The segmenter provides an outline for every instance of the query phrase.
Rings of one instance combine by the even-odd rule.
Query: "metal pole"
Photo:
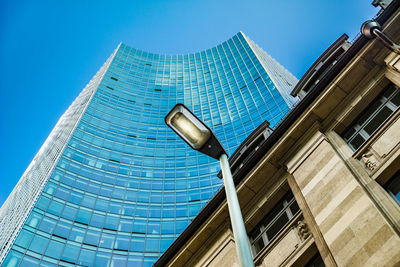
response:
[[[227,200],[230,218],[233,230],[234,238],[235,238],[236,248],[239,260],[240,266],[245,267],[254,267],[253,257],[251,253],[246,230],[245,227],[242,214],[240,208],[233,179],[228,160],[227,155],[223,154],[219,157],[225,189]]]

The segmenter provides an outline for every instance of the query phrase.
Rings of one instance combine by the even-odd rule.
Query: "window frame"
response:
[[[301,212],[301,210],[298,205],[292,192],[288,191],[274,206],[264,217],[256,227],[254,228],[249,236],[251,247],[254,257],[255,257],[260,253],[285,229],[287,225],[291,223],[294,218]],[[282,215],[284,213],[286,213],[288,220],[280,230],[276,232],[274,236],[268,238],[267,231],[272,228]],[[270,221],[266,223],[266,221],[279,205],[282,205],[281,209],[276,214]],[[264,246],[257,251],[255,244],[261,239],[259,238],[263,239]],[[294,213],[292,212],[291,208],[294,203],[297,207],[297,211]],[[254,233],[258,231],[260,233],[253,237]]]
[[[400,108],[400,104],[398,107],[392,100],[400,93],[400,87],[399,87],[393,83],[391,83],[385,87],[380,94],[371,101],[366,108],[363,109],[358,117],[352,121],[342,135],[343,139],[349,146],[354,152],[360,150],[368,141],[396,112]],[[365,129],[373,120],[377,118],[380,113],[385,107],[391,111],[390,115],[386,118],[369,134]],[[356,147],[350,142],[353,142],[358,135],[365,140],[360,145]],[[368,117],[364,119],[363,116],[369,113],[370,109],[374,107],[378,103],[380,104],[376,108]],[[390,95],[386,96],[387,91],[393,89],[393,91]],[[355,131],[348,136],[347,135],[353,131]],[[361,124],[359,120],[363,120]]]

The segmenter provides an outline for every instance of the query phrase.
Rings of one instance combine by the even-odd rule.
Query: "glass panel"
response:
[[[91,214],[89,210],[83,209],[79,209],[78,213],[75,220],[78,222],[85,224],[88,224],[90,219]]]
[[[35,212],[32,212],[27,221],[27,225],[32,226],[30,227],[36,228],[38,225],[40,221],[42,216],[39,214]]]
[[[48,197],[41,196],[37,202],[35,206],[36,207],[44,211],[47,210],[48,204],[50,203],[50,199],[46,198]]]
[[[383,95],[385,98],[389,98],[393,93],[397,87],[398,86],[396,86],[392,84],[393,85],[388,86],[388,87],[385,91]]]
[[[375,130],[380,126],[384,123],[383,122],[394,112],[391,109],[386,106],[384,106],[371,120],[364,128],[365,131],[370,135],[372,135]]]
[[[32,240],[31,245],[30,243],[29,249],[40,254],[42,254],[43,253],[48,241],[49,240],[39,235],[35,235]]]
[[[171,244],[173,243],[174,239],[172,238],[164,238],[166,239],[161,239],[161,251],[166,251]]]
[[[29,244],[33,236],[33,233],[29,231],[22,229],[17,239],[15,244],[16,244],[24,248],[28,247]]]
[[[128,251],[129,247],[130,236],[117,236],[115,243],[115,244],[114,248],[120,250]]]
[[[57,216],[59,216],[60,215],[63,208],[63,204],[62,204],[59,202],[54,200],[52,201],[51,201],[49,206],[48,208],[48,212],[49,212],[54,215]]]
[[[92,266],[95,255],[95,252],[91,250],[83,249],[81,249],[81,250],[78,261],[77,262],[78,265],[87,266]]]
[[[89,244],[95,246],[97,246],[99,242],[100,236],[100,232],[99,232],[92,230],[88,230],[85,237],[84,242],[84,243]]]
[[[40,263],[40,267],[58,267],[58,265],[53,263],[48,262],[42,259],[42,261]]]
[[[45,255],[51,257],[58,259],[59,258],[64,247],[64,244],[60,242],[54,240],[50,240],[49,244],[46,250]]]
[[[72,240],[81,243],[83,242],[83,238],[85,234],[85,230],[81,228],[77,227],[75,227],[71,229],[71,234],[70,232],[69,240]]]
[[[114,242],[115,236],[111,234],[103,233],[100,240],[100,247],[109,248],[113,248],[114,244]]]
[[[152,238],[148,237],[146,240],[146,247],[145,245],[146,251],[152,252],[156,252],[159,251],[159,241],[161,241],[157,238]]]
[[[143,260],[141,256],[131,255],[130,255],[128,259],[128,265],[126,266],[142,266],[142,262]]]
[[[133,223],[132,220],[127,220],[121,219],[120,221],[118,230],[124,232],[131,232],[132,230]]]
[[[102,228],[104,223],[105,217],[105,216],[98,214],[94,213],[92,216],[90,223],[91,226],[96,226],[94,227]]]
[[[59,221],[54,231],[53,235],[56,235],[65,238],[67,237],[70,231],[71,226],[72,225],[62,221]]]
[[[398,91],[395,95],[390,101],[394,104],[395,104],[396,107],[400,106],[400,91]]]
[[[11,250],[7,256],[7,257],[3,263],[3,266],[6,267],[17,267],[19,263],[21,260],[22,254],[16,251],[12,250]]]
[[[257,227],[253,232],[250,237],[253,239],[255,239],[261,232],[261,227]]]
[[[350,144],[354,149],[355,150],[359,148],[365,141],[365,139],[359,134],[358,134],[352,139],[354,140],[351,140]]]
[[[368,109],[364,111],[362,116],[361,116],[357,122],[360,126],[361,125],[367,121],[372,115],[372,114],[377,111],[382,104],[382,102],[378,101],[373,102],[371,106],[367,108]]]
[[[95,254],[97,255],[96,256],[95,259],[94,266],[102,266],[106,267],[109,266],[110,262],[111,255],[109,253],[99,252]]]
[[[253,243],[253,246],[255,250],[255,254],[256,254],[263,249],[266,244],[264,242],[262,237],[261,237]]]
[[[391,195],[397,202],[400,206],[400,173],[397,173],[393,178],[389,180],[385,187]]]
[[[303,267],[325,267],[325,265],[319,253],[318,253]]]
[[[343,138],[346,140],[349,140],[356,131],[357,130],[353,127],[351,128],[345,133]]]
[[[55,227],[56,221],[55,221],[52,219],[45,217],[44,217],[38,229],[40,229],[40,230],[51,234],[53,231]]]
[[[109,266],[114,267],[125,266],[126,264],[127,258],[126,256],[114,255],[113,256],[113,257],[111,261],[111,265]]]
[[[63,260],[71,263],[75,263],[77,259],[79,253],[80,247],[78,247],[74,245],[70,244],[66,244],[63,254],[61,258]]]
[[[129,251],[135,251],[140,252],[144,251],[144,238],[142,237],[132,237]]]
[[[104,228],[116,230],[118,229],[119,219],[118,217],[110,215],[107,215],[106,218],[104,226]]]
[[[34,267],[39,266],[39,264],[40,260],[29,256],[27,255],[25,255],[22,259],[21,263],[19,267]]]
[[[287,216],[286,212],[283,212],[275,222],[268,228],[266,232],[269,240],[270,240],[276,236],[284,227],[289,220],[288,216]]]
[[[73,221],[74,220],[77,213],[77,209],[74,207],[73,207],[66,205],[64,208],[62,215],[62,217]]]
[[[144,267],[152,267],[154,262],[158,259],[155,257],[144,257],[143,266]]]
[[[300,209],[296,201],[295,201],[291,204],[290,209],[293,217]]]
[[[270,211],[264,221],[264,225],[267,226],[283,209],[283,203],[282,201],[278,203],[277,203],[275,207]]]

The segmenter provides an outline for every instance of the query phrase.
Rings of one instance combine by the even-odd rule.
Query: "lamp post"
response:
[[[166,115],[165,120],[166,124],[176,132],[189,146],[198,151],[220,161],[227,200],[229,212],[239,260],[241,266],[246,267],[253,267],[254,264],[241,211],[240,208],[235,186],[229,164],[227,153],[219,141],[209,127],[207,126],[192,113],[187,107],[182,104],[178,104]]]

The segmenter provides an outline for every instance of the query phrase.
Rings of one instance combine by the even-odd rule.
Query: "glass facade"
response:
[[[213,130],[230,155],[250,133],[266,119],[273,127],[281,120],[296,101],[288,95],[297,82],[296,78],[271,58],[241,32],[216,47],[198,53],[183,55],[162,55],[145,52],[121,44],[99,72],[70,107],[71,111],[63,115],[65,123],[56,127],[0,211],[0,230],[8,233],[1,240],[3,266],[76,266],[151,266],[179,235],[222,185],[216,174],[220,170],[218,162],[189,148],[164,122],[164,117],[176,103],[184,103]],[[25,211],[18,215],[13,211],[22,195],[27,195],[21,208]],[[34,184],[30,193],[24,192],[24,183],[29,180]],[[42,162],[52,162],[51,166],[40,172]]]

